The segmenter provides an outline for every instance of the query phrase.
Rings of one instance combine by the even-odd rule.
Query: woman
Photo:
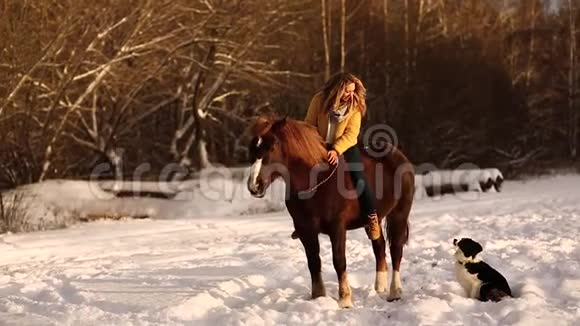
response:
[[[313,96],[304,121],[316,127],[321,135],[326,140],[328,151],[328,162],[333,165],[338,163],[338,155],[344,155],[345,160],[350,164],[362,165],[362,158],[357,143],[362,118],[366,112],[366,90],[359,78],[349,73],[338,73],[329,79],[321,90]],[[353,184],[363,183],[363,190],[359,196],[362,212],[368,217],[367,233],[372,241],[380,238],[380,228],[376,212],[374,195],[366,179],[362,170],[353,167],[349,169]],[[299,238],[295,230],[291,238]]]

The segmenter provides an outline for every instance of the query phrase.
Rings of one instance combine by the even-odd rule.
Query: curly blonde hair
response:
[[[366,89],[360,79],[353,74],[341,72],[334,75],[327,81],[320,91],[322,95],[323,110],[329,111],[335,108],[339,105],[341,95],[345,87],[350,83],[355,83],[355,88],[354,95],[351,99],[350,107],[354,107],[358,109],[364,117],[367,109],[366,102]]]

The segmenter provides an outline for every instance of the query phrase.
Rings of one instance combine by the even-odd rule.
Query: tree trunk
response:
[[[384,53],[385,65],[384,69],[385,73],[385,87],[384,91],[386,97],[389,90],[390,79],[390,75],[389,71],[390,67],[389,54],[389,28],[388,24],[389,4],[389,0],[383,0],[383,17],[384,39],[385,50]]]
[[[211,165],[207,148],[206,133],[204,126],[204,121],[200,114],[195,114],[195,139],[196,159],[196,163],[199,170],[205,169],[212,166]]]
[[[534,54],[535,44],[535,38],[536,16],[537,16],[536,11],[536,7],[537,1],[533,0],[531,6],[530,37],[528,59],[525,75],[525,86],[527,90],[530,85],[530,81],[533,74],[532,72],[533,68],[533,60],[535,56]]]
[[[574,5],[572,0],[568,0],[569,10],[569,24],[570,31],[569,60],[568,83],[568,99],[569,121],[568,135],[569,141],[569,155],[574,161],[577,157],[578,135],[578,113],[576,109],[576,101],[575,101],[577,93],[576,88],[576,71],[577,67],[576,52],[576,30]]]
[[[448,24],[446,16],[446,13],[445,0],[440,0],[439,7],[439,20],[442,27],[442,32],[443,36],[447,38],[448,36]]]
[[[410,78],[410,37],[409,32],[410,34],[410,29],[409,0],[404,0],[404,17],[405,23],[404,23],[405,55],[405,82],[408,87]]]
[[[107,158],[111,164],[115,174],[115,179],[118,180],[122,180],[123,178],[123,169],[122,164],[123,160],[122,159],[123,151],[120,149],[111,149],[106,152],[106,154]]]
[[[344,69],[346,60],[346,42],[345,38],[346,34],[346,22],[347,18],[346,13],[346,0],[342,0],[341,3],[341,50],[340,67],[340,71],[344,73]]]
[[[321,18],[323,38],[324,51],[325,69],[325,80],[328,80],[330,77],[330,60],[329,31],[328,21],[331,17],[327,17],[327,5],[326,0],[321,0]]]
[[[424,17],[425,7],[424,0],[419,0],[418,16],[415,28],[414,42],[411,63],[411,73],[414,77],[416,74],[416,69],[420,38],[421,33],[421,29]]]
[[[392,108],[390,105],[390,84],[391,80],[390,69],[389,46],[390,48],[389,39],[389,0],[383,0],[383,16],[384,42],[383,40],[384,48],[384,87],[383,94],[384,98],[385,112],[383,116],[387,123],[392,123],[394,112],[392,112]]]

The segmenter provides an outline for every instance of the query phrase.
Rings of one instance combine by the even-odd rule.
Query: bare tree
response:
[[[329,80],[331,72],[330,51],[331,49],[330,42],[330,34],[331,30],[329,25],[331,21],[331,11],[327,9],[327,0],[321,0],[321,21],[323,38],[325,67],[325,80]]]
[[[77,94],[75,100],[67,98],[59,103],[64,109],[64,113],[57,124],[46,146],[43,162],[43,168],[39,179],[44,180],[51,169],[52,159],[56,152],[55,146],[62,135],[67,135],[82,144],[89,144],[71,134],[66,132],[70,119],[75,115],[79,117],[86,131],[93,139],[97,143],[96,148],[104,152],[115,167],[120,165],[120,157],[116,149],[108,148],[106,143],[99,134],[96,113],[97,109],[96,102],[90,110],[92,121],[89,125],[82,113],[86,100],[96,93],[116,65],[128,60],[139,57],[143,53],[149,51],[152,46],[174,36],[170,34],[161,36],[157,38],[144,40],[139,42],[139,33],[143,31],[152,19],[152,14],[156,8],[150,1],[145,1],[138,7],[119,19],[113,20],[96,33],[94,37],[85,50],[86,55],[100,55],[100,57],[107,58],[103,63],[96,63],[96,67],[76,75],[72,78],[72,82],[82,81],[86,79],[90,81],[83,91]],[[128,34],[112,51],[105,48],[107,38],[121,28]],[[108,56],[106,51],[111,52]],[[130,21],[135,21],[131,25]],[[117,173],[121,172],[117,168]]]
[[[384,44],[386,44],[384,54],[384,70],[385,80],[384,89],[384,93],[387,94],[390,88],[390,74],[389,69],[390,71],[389,49],[390,45],[389,30],[389,0],[383,0],[383,26],[384,40]]]
[[[234,89],[229,89],[228,85],[233,80],[241,80],[263,85],[272,85],[279,84],[277,77],[286,75],[307,76],[290,70],[286,71],[277,70],[260,51],[264,49],[272,49],[276,47],[272,43],[274,35],[289,28],[298,20],[302,19],[302,14],[297,4],[291,4],[286,6],[281,3],[271,3],[271,7],[264,8],[262,3],[256,2],[254,7],[246,5],[255,11],[240,12],[238,17],[233,17],[231,24],[221,32],[210,26],[207,29],[207,33],[216,35],[211,45],[203,50],[205,54],[201,62],[190,56],[190,62],[195,64],[190,65],[192,99],[184,99],[180,110],[178,124],[171,142],[171,152],[174,158],[182,167],[189,168],[193,163],[190,158],[190,151],[194,148],[198,167],[203,168],[210,165],[207,147],[207,129],[213,124],[221,124],[220,119],[214,114],[216,109],[215,103],[222,101],[226,98],[244,93]],[[221,16],[215,16],[213,20],[221,20]]]
[[[409,86],[410,78],[410,49],[411,46],[410,41],[411,38],[410,33],[410,26],[411,22],[410,17],[410,11],[411,9],[409,4],[409,0],[404,0],[404,35],[405,45],[404,43],[405,51],[404,59],[405,75],[405,84]]]
[[[527,89],[530,84],[530,80],[533,74],[533,60],[535,56],[535,33],[537,17],[537,1],[533,0],[531,1],[530,16],[530,37],[529,46],[528,59],[525,76],[525,85]]]
[[[199,37],[191,37],[184,26],[179,24],[168,24],[162,29],[158,28],[158,23],[178,19],[181,7],[165,5],[161,7],[153,6],[142,11],[137,19],[137,24],[126,29],[132,36],[116,46],[122,50],[112,58],[104,61],[99,67],[115,63],[116,71],[103,81],[103,87],[109,91],[93,92],[92,105],[76,111],[76,120],[72,120],[68,127],[69,131],[64,132],[74,143],[94,152],[108,161],[119,178],[122,174],[122,157],[123,149],[117,146],[121,139],[135,134],[134,130],[138,124],[177,101],[184,91],[180,88],[174,92],[163,88],[158,92],[148,94],[148,99],[144,97],[143,90],[151,86],[178,50],[196,41]],[[134,70],[132,60],[150,58],[151,64],[143,65],[140,70]],[[83,76],[93,73],[94,69],[79,76]]]
[[[346,59],[346,27],[347,23],[346,4],[346,0],[342,0],[341,3],[341,19],[340,42],[340,71],[343,72],[345,67]]]
[[[413,49],[411,61],[411,66],[412,74],[415,75],[417,67],[417,58],[419,54],[419,49],[420,43],[422,39],[422,31],[423,23],[426,13],[427,9],[431,9],[426,7],[425,0],[419,0],[417,18],[414,35],[415,42]]]
[[[438,5],[438,12],[439,16],[438,16],[440,24],[442,27],[442,32],[443,36],[448,37],[449,26],[448,19],[446,11],[446,5],[445,0],[439,0]]]
[[[577,56],[576,52],[577,42],[576,33],[577,35],[576,20],[576,12],[575,3],[571,0],[566,1],[568,5],[569,27],[569,57],[568,80],[568,100],[569,122],[568,132],[569,154],[572,159],[576,159],[577,155],[578,139],[578,113],[576,105],[576,98],[578,94],[577,85]]]

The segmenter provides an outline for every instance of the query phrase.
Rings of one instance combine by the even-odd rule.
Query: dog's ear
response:
[[[473,244],[473,254],[471,255],[472,257],[473,258],[483,250],[482,246],[478,243],[474,241]]]
[[[467,238],[462,238],[458,243],[458,245],[461,249],[466,257],[470,257],[475,258],[483,249],[481,245],[477,242],[471,239]]]

